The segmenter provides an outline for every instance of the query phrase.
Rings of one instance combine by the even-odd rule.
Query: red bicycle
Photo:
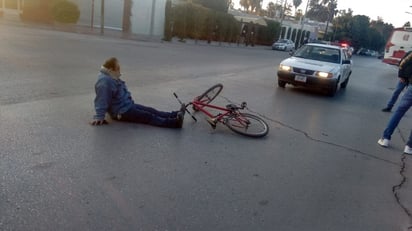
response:
[[[263,137],[268,134],[269,130],[268,124],[261,118],[259,116],[247,113],[241,112],[239,111],[246,108],[247,104],[244,102],[239,105],[233,104],[229,104],[224,107],[214,105],[210,104],[218,95],[223,89],[223,84],[216,84],[207,90],[202,94],[196,97],[190,102],[186,105],[186,110],[196,122],[197,120],[196,118],[187,108],[191,104],[194,112],[198,112],[199,111],[203,113],[207,116],[207,120],[214,130],[216,127],[217,123],[221,123],[225,125],[230,129],[235,132],[239,134],[251,137]],[[213,109],[219,113],[215,114],[207,109]],[[177,100],[181,103],[181,101],[175,93],[173,93]]]

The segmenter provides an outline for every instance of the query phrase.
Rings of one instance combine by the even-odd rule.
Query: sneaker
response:
[[[382,138],[378,140],[378,144],[383,147],[388,147],[389,143],[389,140],[384,138]]]
[[[391,108],[389,107],[385,107],[387,108],[383,108],[382,111],[385,112],[391,112]]]
[[[406,145],[404,149],[404,154],[408,154],[412,155],[412,148],[407,145]]]

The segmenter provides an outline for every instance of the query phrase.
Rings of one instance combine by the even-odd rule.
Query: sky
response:
[[[351,0],[338,0],[338,10],[351,8],[354,15],[364,15],[368,16],[371,20],[375,20],[379,17],[382,17],[385,23],[391,23],[395,27],[402,27],[406,22],[411,21],[412,24],[412,5],[412,0]],[[272,1],[275,2],[274,0],[263,0],[262,8],[266,9],[267,4]],[[304,11],[306,4],[308,0],[301,0],[303,2],[299,8]],[[239,4],[234,4],[236,9],[239,8]],[[292,0],[287,1],[292,4]],[[405,12],[411,12],[409,14]],[[235,0],[236,3],[239,1]]]

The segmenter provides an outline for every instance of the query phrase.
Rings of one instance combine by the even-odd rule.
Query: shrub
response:
[[[56,22],[67,23],[76,23],[79,19],[80,15],[80,11],[78,7],[75,3],[65,0],[60,0],[62,1],[57,1],[52,5],[51,9],[51,13],[53,17]]]
[[[258,31],[258,39],[257,43],[264,45],[270,45],[275,41],[276,41],[279,36],[280,32],[280,23],[272,20],[265,20],[267,24],[267,26],[266,27],[262,26],[259,26]]]
[[[185,4],[179,4],[172,8],[171,13],[170,21],[173,22],[173,27],[172,36],[177,36],[182,40],[186,38],[207,40],[209,41],[213,40],[222,41],[234,41],[240,29],[239,24],[232,15],[220,12],[217,12],[197,4],[187,3]],[[171,23],[166,21],[166,26]]]
[[[43,23],[51,23],[53,22],[53,18],[51,14],[50,15],[49,7],[53,1],[51,0],[33,0],[29,1],[26,1],[24,5],[23,10],[20,16],[23,21],[29,21]]]

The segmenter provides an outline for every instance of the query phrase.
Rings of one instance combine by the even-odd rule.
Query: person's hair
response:
[[[117,66],[118,62],[117,58],[113,57],[112,57],[108,59],[107,59],[103,65],[104,67],[108,69],[115,70]]]

